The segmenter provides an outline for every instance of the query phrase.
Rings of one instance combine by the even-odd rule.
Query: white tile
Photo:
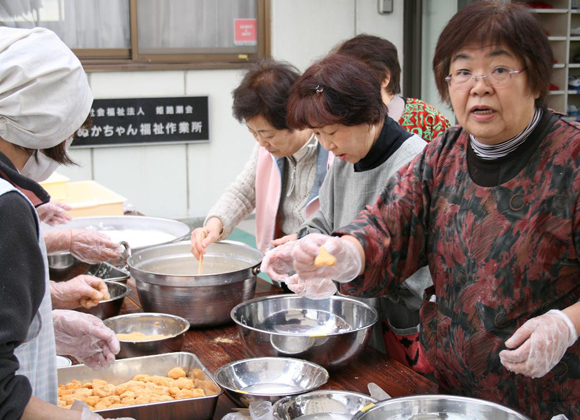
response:
[[[104,148],[94,149],[94,172],[96,181],[125,197],[139,211],[148,216],[171,218],[183,218],[187,216],[186,158],[185,145],[169,145],[165,146],[145,146]]]
[[[324,56],[338,43],[355,35],[355,2],[351,0],[272,0],[272,19],[271,23],[272,39],[272,54],[275,59],[288,61],[303,71],[314,61]],[[365,0],[367,1],[376,5],[376,0]]]
[[[90,75],[90,85],[96,99],[102,99],[148,97],[164,97],[183,96],[185,92],[184,81],[184,71],[137,71],[133,72],[95,72]]]
[[[77,181],[92,180],[92,166],[91,149],[77,149],[73,148],[69,149],[68,153],[73,161],[79,165],[77,166],[61,166],[58,168],[58,172],[65,176],[69,177],[71,181]]]

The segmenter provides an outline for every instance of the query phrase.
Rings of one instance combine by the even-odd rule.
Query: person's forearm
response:
[[[361,244],[354,236],[346,235],[341,237],[341,239],[348,241],[354,244],[355,244],[361,258],[361,270],[358,275],[360,276],[360,275],[364,274],[365,268],[365,254],[364,249]]]
[[[568,317],[572,322],[575,328],[578,335],[579,337],[580,335],[580,302],[578,302],[564,309],[563,311]]]
[[[60,408],[35,397],[32,397],[27,405],[21,418],[21,420],[81,420],[81,412]]]
[[[48,254],[53,253],[69,251],[71,247],[71,238],[72,238],[70,230],[56,230],[52,231],[44,231],[44,238],[47,251]]]

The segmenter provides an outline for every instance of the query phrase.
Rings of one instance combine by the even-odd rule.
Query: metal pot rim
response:
[[[281,332],[267,331],[241,323],[234,315],[239,308],[258,302],[267,300],[286,299],[303,299],[302,297],[295,295],[294,296],[285,294],[283,295],[278,295],[264,296],[245,301],[240,303],[233,308],[230,313],[231,319],[239,326],[246,329],[274,336],[306,337],[310,337],[307,333],[303,334],[287,332]],[[335,295],[328,298],[332,300],[345,301],[362,306],[373,314],[373,320],[369,325],[356,328],[346,332],[330,332],[324,335],[328,337],[344,335],[372,328],[378,320],[378,311],[366,303],[350,298]]]
[[[363,412],[359,411],[353,418],[353,420],[359,420],[366,414],[388,405],[393,405],[397,403],[409,401],[411,402],[416,401],[422,401],[432,399],[438,399],[459,402],[470,403],[478,405],[482,405],[492,407],[505,413],[510,414],[522,420],[532,420],[526,416],[510,408],[494,402],[470,397],[442,394],[428,394],[426,395],[417,395],[397,397],[375,403],[372,407],[370,407]]]

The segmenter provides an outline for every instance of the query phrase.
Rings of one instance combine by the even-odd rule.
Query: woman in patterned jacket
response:
[[[303,282],[313,282],[326,277],[344,283],[349,293],[364,296],[388,295],[420,266],[429,265],[437,298],[435,310],[429,314],[422,311],[423,326],[432,315],[433,341],[429,347],[441,392],[470,396],[500,403],[527,414],[534,419],[546,419],[563,412],[570,419],[580,419],[580,344],[577,340],[580,326],[580,127],[557,116],[545,106],[554,59],[547,38],[531,12],[519,4],[479,1],[464,7],[450,20],[438,40],[433,65],[439,92],[444,99],[450,101],[460,124],[429,144],[421,154],[392,177],[374,205],[363,210],[351,224],[334,232],[335,237],[313,234],[301,239],[293,250],[294,267]],[[314,260],[322,245],[337,258],[333,266],[315,267]]]

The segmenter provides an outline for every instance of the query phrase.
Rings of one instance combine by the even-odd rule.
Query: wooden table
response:
[[[393,397],[410,395],[435,393],[437,389],[436,384],[374,349],[367,347],[357,359],[346,367],[337,371],[330,372],[330,380],[321,388],[328,389],[346,390],[364,393],[368,393],[367,384],[373,381]],[[182,350],[196,354],[209,371],[213,373],[220,367],[233,361],[251,357],[246,353],[234,323],[214,328],[196,328],[187,332]],[[134,281],[131,277],[127,283],[133,288],[131,294],[126,297],[121,313],[130,313],[142,311]],[[219,420],[236,406],[232,400],[224,393],[219,399],[214,419]],[[256,297],[281,293],[281,289],[259,279],[256,290]]]

